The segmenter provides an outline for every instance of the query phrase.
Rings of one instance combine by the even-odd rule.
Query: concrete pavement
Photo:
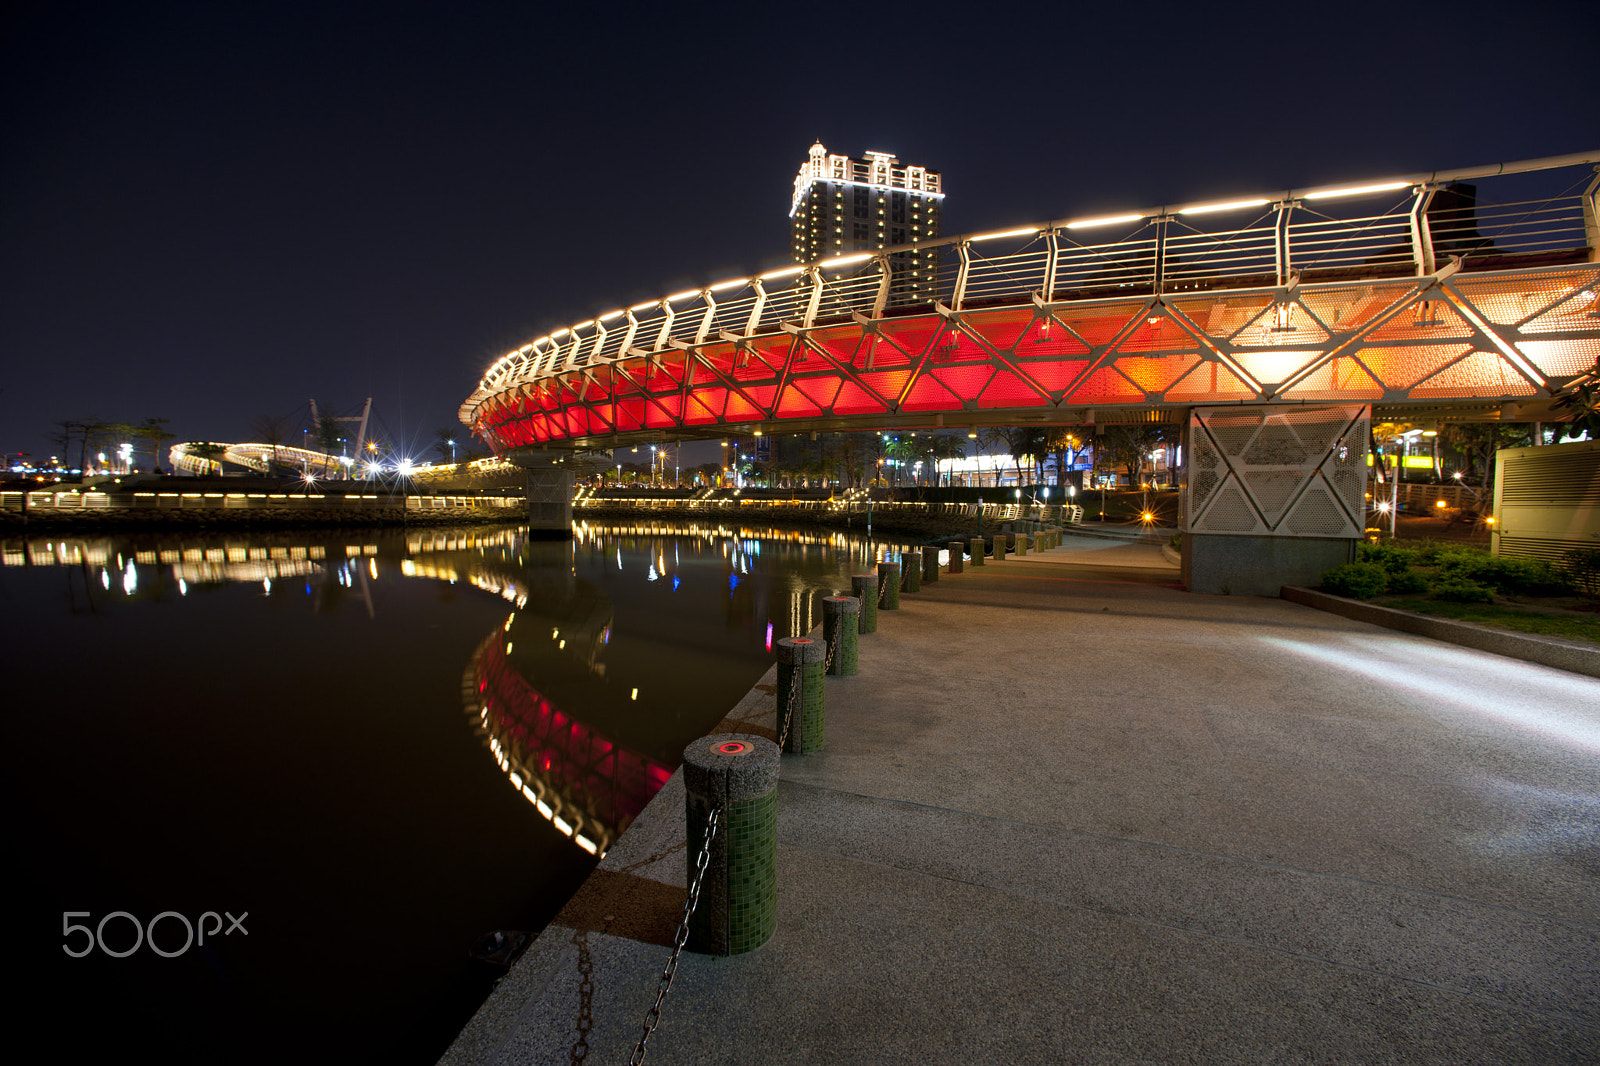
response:
[[[649,1062],[1590,1063],[1600,1060],[1600,680],[1400,634],[1278,600],[1187,595],[1155,545],[1068,541],[1067,547],[949,576],[902,601],[861,644],[861,675],[827,681],[827,750],[785,759],[779,793],[779,924],[765,948],[733,959],[684,955]],[[627,1062],[684,900],[683,792],[676,776],[484,1006],[443,1063]],[[723,730],[772,734],[771,674],[723,723]]]

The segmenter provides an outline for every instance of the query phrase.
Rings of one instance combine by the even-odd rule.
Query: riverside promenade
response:
[[[1069,537],[1062,548],[939,577],[861,639],[861,674],[827,681],[826,751],[784,758],[778,797],[778,925],[771,942],[729,959],[684,954],[648,1054],[649,1063],[1306,1063],[1571,1064],[1600,1062],[1600,680],[1411,636],[1274,599],[1190,596],[1155,545]],[[443,1064],[626,1063],[640,1033],[685,897],[682,775],[674,777],[461,1034]],[[720,728],[772,736],[774,675],[770,672]]]

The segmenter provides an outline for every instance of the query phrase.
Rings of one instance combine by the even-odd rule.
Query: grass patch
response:
[[[1600,644],[1600,616],[1593,617],[1571,614],[1556,614],[1497,604],[1465,603],[1449,602],[1415,596],[1383,597],[1381,605],[1419,614],[1475,623],[1526,633],[1584,640]]]

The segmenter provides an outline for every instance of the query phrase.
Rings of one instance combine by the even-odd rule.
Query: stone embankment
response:
[[[573,519],[597,521],[646,518],[662,521],[694,521],[830,528],[848,531],[865,531],[869,524],[874,532],[892,533],[919,541],[958,536],[975,536],[985,530],[993,533],[998,523],[1028,520],[1065,521],[1076,508],[986,504],[841,501],[790,501],[716,498],[710,499],[589,498],[574,502]]]
[[[13,532],[62,529],[193,528],[209,529],[282,525],[305,526],[404,526],[485,521],[518,521],[526,516],[526,500],[520,496],[436,496],[373,494],[261,493],[206,491],[184,492],[47,492],[0,492],[0,531]]]

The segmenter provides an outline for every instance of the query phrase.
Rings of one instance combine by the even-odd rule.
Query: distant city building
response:
[[[932,302],[938,287],[934,251],[915,247],[939,236],[943,194],[939,172],[918,166],[903,166],[893,154],[868,151],[862,159],[828,153],[820,142],[812,146],[795,182],[791,209],[793,258],[801,263],[859,252],[873,252],[906,245],[913,247],[890,256],[891,278],[889,304],[900,305]]]

